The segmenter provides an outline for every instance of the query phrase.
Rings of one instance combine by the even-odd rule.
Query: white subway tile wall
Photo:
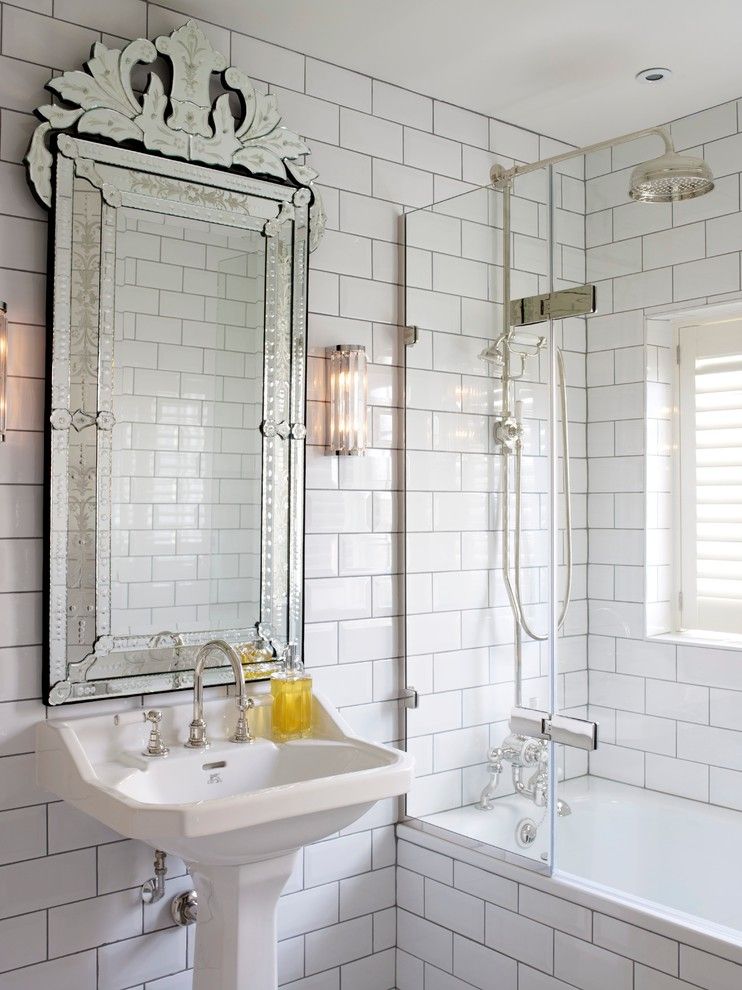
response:
[[[229,30],[229,25],[200,22],[210,39],[265,90],[276,92],[286,123],[309,138],[329,216],[328,235],[311,261],[309,333],[310,356],[307,523],[306,658],[321,686],[358,732],[385,741],[400,740],[402,671],[401,510],[402,308],[401,213],[484,183],[496,155],[534,158],[549,146],[536,135]],[[152,873],[152,850],[116,836],[41,791],[34,783],[32,724],[45,713],[40,701],[42,617],[41,611],[46,215],[27,191],[21,160],[34,125],[33,108],[49,100],[42,87],[60,68],[77,68],[97,40],[118,47],[121,39],[170,31],[186,18],[175,10],[136,0],[109,5],[85,0],[56,0],[37,0],[29,11],[4,2],[0,67],[0,296],[8,301],[10,318],[10,431],[0,455],[0,726],[0,889],[10,892],[0,927],[0,990],[36,990],[47,983],[65,990],[189,990],[193,934],[170,928],[161,909],[140,906],[138,888]],[[395,984],[394,802],[385,802],[350,830],[307,850],[281,904],[280,983],[301,990],[390,990]],[[488,448],[485,423],[488,395],[471,350],[441,349],[433,371],[431,334],[415,350],[421,392],[421,437],[429,428],[431,454],[452,460],[467,482],[452,483],[452,495],[478,498],[486,514]],[[440,246],[453,260],[432,272],[423,251],[418,259],[419,297],[436,311],[435,327],[460,332],[462,317],[476,338],[493,318],[485,274],[492,257],[477,225],[453,216],[451,229],[467,228],[464,245]],[[369,348],[372,448],[366,458],[341,462],[323,453],[324,346],[338,342],[361,342]],[[172,288],[162,293],[157,332],[174,331],[169,369],[156,372],[157,393],[199,371],[180,360],[193,341],[178,336],[191,318],[180,294],[179,272],[191,264],[180,243],[154,262],[171,265]],[[434,513],[442,540],[459,507],[442,497],[447,465],[422,464],[417,521],[422,539],[430,536]],[[429,613],[432,599],[453,593],[443,579],[433,588],[430,569],[420,574],[415,607]],[[479,546],[455,533],[475,584],[488,569]],[[526,237],[537,232],[538,205],[534,196],[519,205],[514,227]],[[481,682],[476,663],[489,664],[488,650],[473,646],[464,655],[472,688]],[[434,665],[441,685],[459,668],[459,653],[437,653]],[[460,735],[447,760],[460,763],[470,746],[482,749],[480,716],[473,739]],[[423,656],[410,665],[419,687],[432,682],[434,662]],[[448,612],[441,612],[442,628],[427,631],[436,652],[444,645]],[[174,863],[170,884],[173,894],[187,883],[182,864]],[[458,452],[452,441],[460,428],[471,438],[471,455]],[[423,552],[431,560],[444,551],[432,541]],[[440,288],[473,292],[461,302]],[[539,263],[528,240],[518,250]],[[459,409],[457,387],[467,391],[466,409]],[[461,650],[458,633],[444,649]],[[466,633],[475,643],[479,618]],[[434,418],[429,395],[440,395]]]
[[[276,93],[288,124],[308,136],[330,216],[327,237],[311,263],[306,659],[321,686],[360,734],[395,742],[402,735],[402,386],[401,213],[484,184],[492,161],[532,160],[560,149],[558,142],[205,22],[207,34],[264,88]],[[719,177],[716,192],[694,203],[649,207],[625,201],[631,155],[602,153],[558,176],[556,271],[561,284],[598,280],[600,314],[560,327],[568,361],[576,530],[575,601],[560,653],[560,701],[577,712],[585,712],[584,669],[589,664],[590,704],[610,741],[591,763],[591,772],[742,810],[741,667],[737,653],[643,640],[644,491],[657,497],[647,528],[666,530],[667,507],[659,464],[656,482],[645,476],[642,416],[645,364],[661,410],[668,369],[665,341],[645,336],[642,308],[740,292],[739,133],[736,102],[673,123],[678,147],[700,147]],[[140,906],[137,888],[151,873],[151,849],[118,837],[53,799],[34,784],[32,724],[45,713],[40,701],[45,265],[46,216],[26,191],[21,161],[46,80],[59,68],[78,67],[93,43],[171,30],[184,16],[143,0],[126,0],[112,8],[86,0],[39,0],[30,11],[4,2],[0,86],[0,288],[10,312],[10,431],[0,459],[0,724],[0,887],[10,892],[0,925],[0,990],[30,990],[46,984],[77,990],[188,990],[193,934],[170,928],[160,909]],[[501,733],[512,701],[512,624],[497,569],[498,540],[488,524],[496,514],[496,456],[490,440],[493,387],[476,356],[497,325],[497,250],[474,199],[418,217],[421,240],[408,257],[409,303],[422,330],[408,357],[409,529],[414,534],[413,573],[407,587],[410,680],[424,696],[410,723],[420,776],[420,808],[454,808],[482,787],[482,750]],[[692,984],[714,990],[739,982],[731,961],[655,936],[625,930],[622,923],[517,882],[402,842],[395,895],[395,802],[385,802],[345,833],[307,849],[281,903],[280,982],[299,990],[453,990],[497,984],[505,990],[593,989],[683,990]],[[343,341],[365,343],[370,353],[371,451],[366,459],[340,462],[323,454],[324,346]],[[519,182],[513,206],[514,296],[539,291],[545,280],[545,187],[538,174]],[[540,368],[519,386],[528,424],[526,530],[539,530],[545,509],[545,370]],[[543,619],[545,556],[527,531],[524,584],[535,621]],[[527,700],[544,688],[545,655],[526,650]],[[667,585],[660,535],[649,573],[657,604]],[[183,321],[176,277],[159,318]],[[174,352],[164,355],[180,378],[195,372]],[[665,451],[664,415],[656,416],[656,455]],[[176,862],[169,883],[174,894],[188,881]],[[189,261],[178,254],[160,260],[178,270]]]
[[[742,658],[739,651],[680,645],[644,638],[644,607],[650,637],[673,629],[672,385],[674,372],[674,344],[670,322],[652,318],[653,308],[669,310],[690,299],[694,305],[739,297],[742,238],[739,185],[742,168],[742,131],[736,101],[672,122],[671,130],[678,147],[702,154],[716,173],[716,188],[705,197],[668,206],[627,203],[628,166],[655,153],[656,139],[587,157],[587,274],[598,281],[598,314],[588,320],[587,364],[589,569],[589,702],[595,716],[609,728],[611,744],[590,756],[590,773],[736,809],[742,805],[742,725],[734,713],[742,710]]]
[[[408,826],[401,826],[398,847],[397,890],[397,990],[491,990],[597,990],[733,990],[742,980],[742,957],[739,948],[695,933],[684,943],[683,928],[593,896],[577,894],[573,887],[478,853],[458,851],[448,843],[422,836]]]
[[[671,504],[669,472],[672,350],[666,323],[645,318],[645,310],[738,297],[742,228],[738,190],[742,163],[737,101],[672,123],[678,148],[699,148],[720,177],[715,192],[694,203],[655,207],[627,202],[629,166],[656,153],[652,140],[589,156],[585,162],[587,277],[598,281],[598,313],[587,321],[586,379],[571,378],[586,404],[587,507],[588,711],[600,724],[601,746],[589,759],[589,773],[742,811],[742,663],[738,651],[645,638],[645,610],[650,635],[670,629]],[[402,827],[398,853],[398,990],[462,990],[472,987],[512,990],[680,990],[732,988],[742,984],[742,958],[736,946],[618,908],[559,884]],[[431,601],[423,597],[413,619],[423,638],[417,671],[422,689],[444,700],[465,696],[455,727],[445,722],[459,711],[452,703],[431,709],[430,728],[452,742],[451,757],[467,753],[466,731],[478,706],[482,723],[505,718],[513,697],[506,672],[503,698],[489,685],[484,646],[454,668],[450,653],[439,653],[430,664],[439,632],[423,616]],[[421,800],[452,807],[460,800],[462,785],[437,748],[416,735],[411,747],[430,786],[421,789]],[[456,396],[455,385],[412,379],[414,407],[424,411],[428,386],[440,409],[441,395]],[[468,471],[446,476],[445,484],[424,486],[434,500],[460,490],[459,478],[472,477],[471,455],[465,454]],[[432,250],[458,252],[456,237],[437,232]],[[493,545],[477,533],[480,568],[492,560]],[[420,451],[432,449],[430,428],[412,432]],[[458,332],[450,306],[448,327],[438,323],[438,332]],[[449,643],[461,635],[462,621],[449,624]],[[441,530],[429,516],[414,529]],[[436,376],[432,347],[423,364]],[[503,644],[504,660],[512,664],[512,646]],[[490,491],[485,471],[477,491]]]

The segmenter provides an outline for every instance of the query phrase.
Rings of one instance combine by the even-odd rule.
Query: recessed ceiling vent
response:
[[[663,81],[669,78],[672,74],[671,70],[667,68],[655,67],[642,70],[636,74],[636,80],[643,83],[648,83],[655,84]]]

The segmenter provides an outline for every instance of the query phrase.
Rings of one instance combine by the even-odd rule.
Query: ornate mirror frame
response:
[[[264,366],[263,370],[260,618],[256,633],[276,651],[286,642],[273,629],[284,628],[287,639],[301,642],[302,633],[307,255],[319,242],[326,221],[312,168],[302,161],[309,149],[298,135],[281,126],[275,97],[257,92],[245,73],[229,64],[190,20],[168,36],[135,40],[121,51],[96,43],[84,69],[64,73],[47,84],[64,104],[43,106],[26,159],[31,187],[41,202],[50,209],[54,262],[49,304],[53,322],[49,394],[46,610],[48,622],[45,692],[49,705],[190,687],[197,646],[217,634],[234,642],[245,638],[243,629],[120,637],[111,634],[111,491],[113,408],[113,344],[117,211],[126,206],[258,232],[265,242]],[[136,92],[132,75],[164,55],[170,75],[150,71],[142,95]],[[232,669],[214,666],[207,673],[207,684],[230,682]],[[267,676],[276,664],[267,661],[250,667],[254,678]]]

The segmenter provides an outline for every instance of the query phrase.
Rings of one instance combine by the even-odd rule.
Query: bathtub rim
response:
[[[446,831],[440,827],[417,819],[407,818],[396,825],[397,838],[441,854],[573,903],[742,966],[742,933],[666,907],[600,885],[536,862],[502,849]]]

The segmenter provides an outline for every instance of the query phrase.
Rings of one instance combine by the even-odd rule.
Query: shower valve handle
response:
[[[522,427],[519,421],[511,415],[497,419],[494,429],[495,440],[499,443],[508,451],[513,452],[521,441],[522,431]]]

